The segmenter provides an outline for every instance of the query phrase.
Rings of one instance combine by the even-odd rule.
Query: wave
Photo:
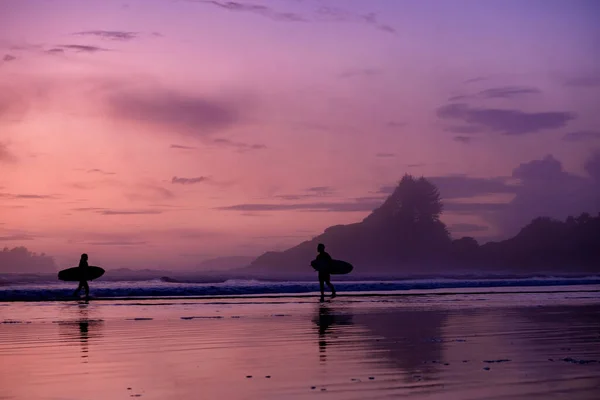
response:
[[[91,293],[95,298],[141,298],[223,296],[250,295],[285,295],[315,293],[319,291],[318,282],[278,282],[254,280],[229,280],[218,283],[198,283],[166,282],[158,279],[150,281],[109,282],[95,281],[90,283]],[[496,280],[490,279],[468,280],[439,279],[435,280],[377,281],[351,281],[333,282],[340,293],[406,293],[414,290],[425,291],[438,289],[511,288],[586,285],[600,285],[600,277],[589,278],[568,278],[512,279]],[[77,284],[61,282],[49,284],[27,284],[0,286],[0,301],[32,301],[61,300],[70,297]]]

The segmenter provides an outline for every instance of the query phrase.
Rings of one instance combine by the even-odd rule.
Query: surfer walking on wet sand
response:
[[[88,255],[84,253],[81,256],[78,267],[81,271],[79,284],[73,295],[74,296],[79,297],[81,289],[85,289],[85,298],[89,300],[89,286],[86,279],[87,275],[88,267]]]
[[[325,250],[325,245],[321,243],[317,246],[318,255],[315,260],[310,265],[319,265],[319,267],[312,267],[318,271],[318,276],[320,287],[321,296],[320,300],[324,302],[324,285],[326,284],[330,289],[332,293],[330,298],[334,298],[336,296],[336,292],[334,287],[330,280],[330,274],[329,267],[332,262],[332,258]]]

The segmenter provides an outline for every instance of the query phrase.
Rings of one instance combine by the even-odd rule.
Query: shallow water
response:
[[[85,302],[50,302],[0,303],[0,399],[224,399],[280,399],[285,398],[390,399],[402,396],[423,399],[509,399],[536,398],[597,399],[600,392],[600,312],[599,292],[474,294],[337,298],[321,304],[314,299],[293,297],[202,300],[112,300]]]

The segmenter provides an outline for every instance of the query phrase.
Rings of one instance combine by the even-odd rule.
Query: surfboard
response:
[[[345,261],[339,260],[332,260],[329,264],[321,261],[313,260],[310,265],[318,271],[324,267],[327,273],[328,272],[331,274],[348,274],[353,270],[353,266],[349,263]]]
[[[80,281],[85,280],[90,281],[96,279],[100,277],[104,274],[105,270],[103,268],[95,266],[88,266],[85,270],[85,276],[82,276],[82,268],[76,267],[66,269],[59,271],[58,276],[59,279],[65,281]]]

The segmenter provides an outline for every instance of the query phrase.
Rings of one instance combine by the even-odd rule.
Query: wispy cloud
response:
[[[396,154],[394,153],[389,153],[383,152],[381,153],[376,153],[376,157],[385,158],[392,158],[396,156]]]
[[[600,139],[600,131],[574,131],[576,132],[571,132],[564,135],[562,139],[565,141],[574,142],[587,141],[589,140]]]
[[[138,35],[138,32],[122,31],[118,31],[96,30],[92,30],[88,31],[85,31],[73,33],[73,35],[87,36],[91,36],[96,37],[103,39],[117,41],[126,41],[135,39]]]
[[[450,102],[471,99],[512,99],[529,95],[538,95],[543,93],[539,88],[527,86],[504,86],[502,87],[498,87],[486,89],[473,94],[466,94],[453,96],[448,99]]]
[[[576,118],[575,114],[568,112],[534,112],[532,113],[519,110],[471,107],[466,104],[460,103],[455,104],[451,104],[438,108],[437,115],[439,118],[451,120],[460,120],[472,127],[478,127],[506,135],[520,135],[537,132],[543,130],[561,128],[565,126],[570,121]]]
[[[368,199],[365,201],[358,201],[361,199],[355,199],[355,201],[341,202],[323,202],[301,203],[275,203],[271,204],[261,203],[250,203],[233,205],[231,206],[217,207],[216,210],[229,211],[258,212],[269,211],[302,211],[325,212],[364,212],[373,210],[381,205],[381,201]]]
[[[171,144],[170,147],[170,148],[175,149],[189,150],[193,150],[197,149],[197,147],[189,146],[179,145],[175,144]]]
[[[263,144],[251,144],[242,142],[238,142],[223,138],[215,138],[212,143],[219,146],[226,147],[236,148],[240,152],[244,152],[254,150],[259,150],[267,148],[267,146]]]
[[[294,22],[343,22],[358,23],[367,25],[383,32],[395,34],[396,30],[392,26],[379,22],[377,15],[373,13],[363,14],[359,14],[339,8],[326,6],[321,5],[309,16],[293,12],[280,11],[270,7],[260,4],[231,1],[201,0],[185,0],[189,2],[208,4],[232,12],[244,12],[256,14],[275,21]]]
[[[2,59],[3,62],[8,62],[16,60],[17,57],[14,56],[10,54],[6,54]]]
[[[91,169],[86,172],[89,173],[95,173],[105,175],[114,175],[117,173],[113,172],[105,171],[100,169],[94,168],[96,169]]]
[[[455,141],[466,144],[470,143],[473,139],[472,137],[464,136],[456,136],[452,139]]]
[[[54,199],[57,197],[52,195],[30,194],[18,194],[4,193],[0,193],[0,197],[8,198],[13,199]]]
[[[255,14],[277,21],[300,22],[304,22],[308,19],[299,14],[288,12],[283,12],[277,11],[272,8],[262,5],[250,3],[241,3],[233,1],[198,0],[186,0],[190,2],[208,4],[233,12],[246,12]]]
[[[98,211],[99,214],[104,215],[119,215],[123,216],[128,215],[154,215],[161,214],[164,212],[160,210],[119,210],[109,209],[105,209],[103,210]]]
[[[177,128],[195,136],[204,136],[212,134],[214,131],[225,128],[239,121],[240,110],[234,101],[220,101],[198,96],[187,95],[172,91],[157,89],[153,89],[145,91],[118,91],[109,96],[106,100],[110,111],[117,117],[138,122],[145,122],[162,125],[172,128]]]
[[[28,235],[18,234],[13,235],[1,236],[0,237],[0,241],[26,241],[33,240],[36,238],[35,237]]]
[[[67,50],[71,50],[78,53],[93,53],[110,51],[112,50],[96,46],[88,45],[69,44],[65,45],[59,45],[55,47],[58,48]]]
[[[188,178],[178,177],[174,176],[171,181],[172,184],[177,184],[188,185],[195,184],[207,181],[209,178],[202,176],[198,177]]]

